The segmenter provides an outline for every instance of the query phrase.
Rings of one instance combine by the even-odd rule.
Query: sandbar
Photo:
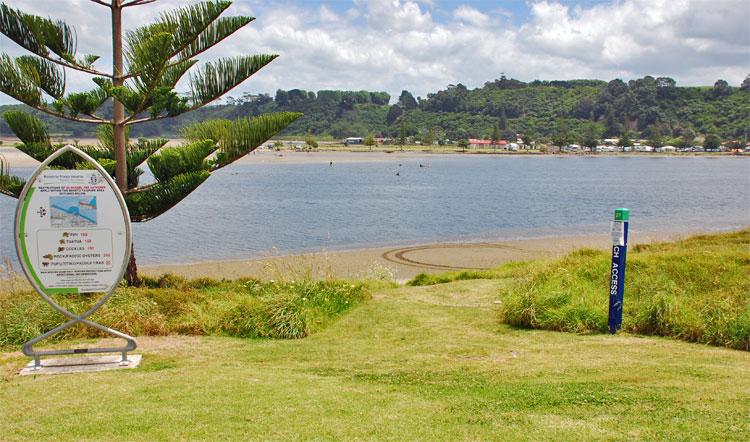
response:
[[[611,245],[611,237],[605,233],[601,235],[562,236],[502,241],[480,242],[454,242],[406,245],[399,247],[378,247],[353,250],[333,251],[322,250],[315,253],[294,254],[250,259],[209,261],[193,263],[138,266],[140,274],[154,276],[170,273],[189,278],[204,277],[234,279],[242,277],[282,280],[296,280],[308,278],[385,279],[404,282],[420,273],[438,273],[466,269],[483,269],[495,267],[508,262],[555,258],[577,249],[584,248],[607,250]],[[689,235],[683,232],[650,232],[631,235],[631,245],[645,243],[676,240]]]

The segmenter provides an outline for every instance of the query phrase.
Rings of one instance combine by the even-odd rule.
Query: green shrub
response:
[[[190,280],[167,273],[157,278],[144,278],[142,288],[120,287],[115,294],[91,319],[97,322],[132,335],[164,335],[173,334],[233,336],[237,337],[294,339],[304,337],[319,330],[350,308],[369,298],[369,293],[364,285],[340,281],[263,282],[253,279],[230,281],[218,281],[208,278]],[[4,290],[0,286],[0,347],[17,346],[63,322],[64,318],[52,309],[30,290]],[[97,299],[94,295],[57,295],[56,300],[63,306],[74,312],[86,311]],[[101,337],[103,333],[89,327],[78,326],[66,330],[53,339]]]

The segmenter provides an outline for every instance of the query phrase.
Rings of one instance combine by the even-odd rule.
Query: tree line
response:
[[[723,80],[717,80],[713,86],[682,87],[673,78],[647,76],[626,82],[620,79],[611,80],[523,81],[503,76],[472,90],[459,83],[420,98],[405,90],[391,104],[391,96],[385,92],[326,90],[316,92],[299,89],[277,90],[275,95],[246,93],[177,118],[142,124],[135,132],[134,136],[176,136],[184,125],[210,118],[240,118],[281,111],[301,112],[305,114],[286,129],[283,135],[343,138],[353,136],[409,137],[458,140],[472,138],[490,139],[497,136],[507,140],[523,133],[530,140],[551,143],[564,139],[579,139],[586,135],[611,138],[619,137],[672,139],[714,135],[723,140],[748,140],[750,132],[750,75],[738,86],[732,86]],[[86,127],[63,121],[49,121],[50,132],[82,137],[89,135]],[[0,125],[0,133],[7,134],[7,127]]]

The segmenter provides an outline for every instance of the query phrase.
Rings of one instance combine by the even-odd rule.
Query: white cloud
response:
[[[462,5],[454,10],[453,15],[457,20],[461,20],[469,24],[480,27],[484,27],[488,25],[490,21],[490,17],[489,16],[470,6],[466,5]]]
[[[319,8],[319,15],[321,23],[336,23],[343,19],[328,7],[325,5],[321,5]]]
[[[589,7],[571,8],[555,1],[530,2],[530,17],[526,23],[511,23],[505,10],[477,10],[477,3],[467,0],[447,14],[440,12],[440,1],[391,0],[353,0],[342,8],[331,1],[283,0],[274,1],[238,0],[228,13],[256,15],[257,20],[207,53],[203,59],[253,53],[278,53],[281,57],[230,93],[235,96],[245,91],[274,93],[277,88],[385,90],[396,96],[404,88],[420,96],[459,82],[475,88],[500,76],[501,72],[521,80],[587,78],[636,78],[647,74],[672,76],[681,84],[712,84],[718,77],[738,85],[750,69],[750,34],[747,23],[750,7],[747,1],[618,0]],[[55,13],[78,29],[79,52],[104,55],[98,66],[106,70],[112,62],[107,55],[111,39],[107,9],[84,0],[61,0]],[[152,5],[127,9],[123,21],[132,26],[148,23],[160,12],[186,3],[178,0],[162,0]],[[50,13],[48,0],[5,0],[9,5],[46,16]],[[86,76],[69,72],[70,89],[77,90],[93,86]],[[2,36],[0,50],[18,55],[24,51]]]

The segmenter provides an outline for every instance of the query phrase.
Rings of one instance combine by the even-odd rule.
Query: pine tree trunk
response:
[[[127,193],[128,189],[127,166],[127,151],[124,122],[125,118],[124,105],[114,98],[113,105],[113,138],[116,164],[115,171],[116,184],[123,195]],[[113,73],[113,86],[120,86],[124,85],[123,58],[122,21],[122,0],[113,0],[111,8],[112,18]],[[140,286],[140,281],[138,274],[134,249],[131,243],[131,252],[125,276],[125,280],[129,286]]]
[[[125,280],[128,286],[137,287],[141,286],[141,282],[138,276],[138,272],[134,249],[134,247],[131,243],[131,252],[125,275]]]
[[[113,107],[113,127],[115,158],[116,163],[115,172],[116,182],[120,190],[123,194],[127,192],[127,174],[125,128],[124,123],[125,117],[123,104],[114,98]],[[113,86],[122,86],[124,82],[123,63],[122,22],[122,15],[121,0],[113,0],[111,9],[112,15],[112,33],[113,55]]]

